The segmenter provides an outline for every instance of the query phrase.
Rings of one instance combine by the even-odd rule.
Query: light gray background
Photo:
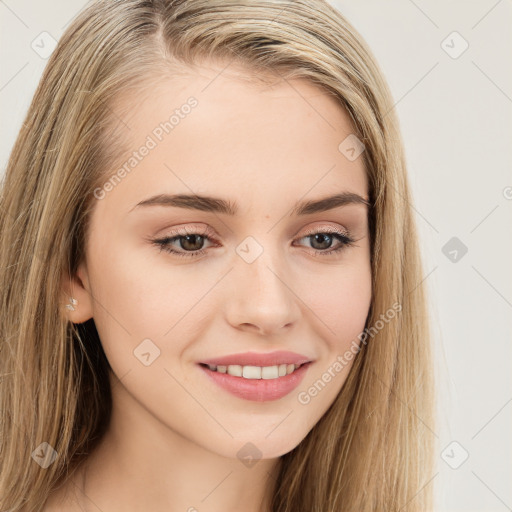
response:
[[[512,304],[512,215],[512,152],[512,61],[511,0],[449,1],[394,0],[385,2],[374,0],[330,0],[367,40],[385,74],[395,100],[404,139],[416,213],[425,265],[425,279],[430,295],[440,397],[439,406],[440,425],[431,434],[439,441],[438,467],[433,475],[424,476],[436,489],[436,511],[512,511],[512,443],[511,330]],[[0,163],[2,175],[12,146],[46,62],[31,46],[38,47],[40,53],[49,48],[49,35],[58,40],[69,22],[86,3],[75,0],[45,2],[0,0],[0,103],[2,118],[0,129]],[[455,236],[459,246],[445,246]],[[461,243],[468,249],[462,256]]]

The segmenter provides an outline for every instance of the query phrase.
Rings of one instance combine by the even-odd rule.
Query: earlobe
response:
[[[71,277],[67,273],[63,278],[61,286],[62,294],[62,298],[60,306],[62,313],[66,319],[73,323],[82,323],[93,317],[92,301],[92,297],[89,291],[89,287],[87,271],[84,265],[81,264],[75,275]]]

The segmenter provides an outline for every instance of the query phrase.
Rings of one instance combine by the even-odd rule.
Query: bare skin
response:
[[[306,405],[298,400],[346,352],[364,327],[371,301],[370,243],[365,204],[352,203],[301,217],[290,213],[297,202],[318,199],[345,191],[369,198],[363,158],[347,159],[337,147],[353,130],[348,114],[325,92],[304,80],[281,81],[270,87],[248,83],[247,71],[231,66],[219,75],[221,65],[198,66],[189,76],[163,83],[125,119],[127,157],[143,145],[155,128],[193,95],[199,103],[117,184],[94,205],[85,261],[76,275],[63,281],[64,296],[78,299],[77,310],[66,312],[70,321],[80,323],[93,317],[112,370],[113,420],[100,446],[67,484],[53,494],[44,510],[205,512],[224,511],[267,512],[279,457],[296,447],[325,413],[341,389],[354,360],[347,363]],[[286,349],[309,357],[312,361],[300,386],[279,400],[257,402],[236,397],[210,381],[197,363],[204,359],[251,351],[263,353]],[[224,199],[238,205],[237,215],[163,206],[134,206],[155,194],[198,194]],[[202,243],[184,244],[184,237],[169,244],[176,252],[189,253],[205,250],[199,257],[179,257],[157,247],[151,240],[177,236],[176,230],[185,228],[190,233],[209,233]],[[148,366],[133,353],[146,338],[161,352]],[[250,264],[235,249],[250,236],[263,250]],[[256,446],[256,463],[249,468],[237,453],[245,446]],[[324,235],[335,230],[348,233],[354,242],[331,254],[326,253],[343,245],[337,238]]]

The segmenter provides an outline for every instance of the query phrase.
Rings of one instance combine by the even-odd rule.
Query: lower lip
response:
[[[248,379],[241,377],[236,377],[225,373],[221,373],[211,370],[207,367],[199,365],[206,375],[222,388],[240,398],[260,402],[277,400],[285,396],[294,390],[300,383],[304,377],[311,363],[311,362],[304,364],[293,372],[288,375],[274,379]]]

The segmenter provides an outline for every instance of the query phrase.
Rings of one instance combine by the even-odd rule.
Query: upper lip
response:
[[[306,356],[296,353],[288,351],[277,351],[269,353],[265,353],[249,352],[229,355],[217,358],[200,361],[200,363],[209,365],[222,366],[236,365],[245,366],[272,366],[284,364],[291,364],[300,365],[311,361],[311,359]]]

